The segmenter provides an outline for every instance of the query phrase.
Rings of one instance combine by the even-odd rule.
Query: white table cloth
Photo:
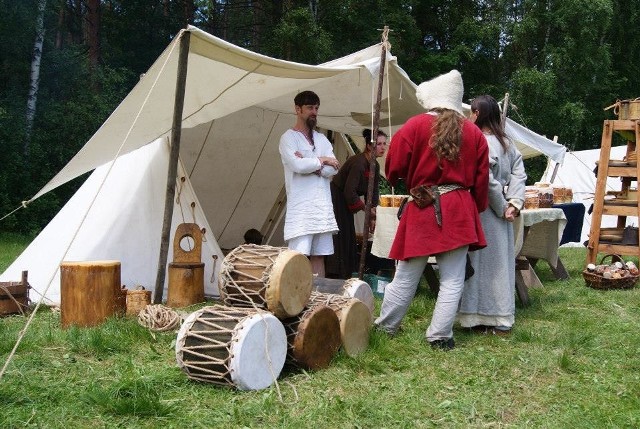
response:
[[[556,268],[558,259],[558,249],[567,220],[562,209],[556,208],[543,208],[541,209],[526,209],[521,211],[521,214],[514,223],[515,239],[515,250],[517,255],[524,256],[529,258],[542,259],[548,262],[552,267]],[[525,238],[524,234],[524,227],[529,227]]]

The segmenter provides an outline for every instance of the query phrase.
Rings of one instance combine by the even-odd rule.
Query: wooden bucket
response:
[[[0,316],[14,314],[23,314],[27,309],[29,304],[29,300],[28,296],[30,287],[27,280],[27,271],[22,271],[22,280],[18,282],[0,282]]]
[[[204,263],[195,264],[185,263],[170,263],[168,269],[168,293],[166,306],[174,308],[181,308],[205,301],[204,294]]]
[[[640,119],[640,97],[632,100],[626,100],[618,101],[614,110],[614,114],[616,114],[620,120],[635,120]]]
[[[63,262],[60,266],[61,294],[61,328],[67,328],[73,325],[85,327],[98,325],[110,317],[116,315],[123,315],[125,311],[125,300],[122,299],[123,291],[121,287],[121,265],[119,261],[88,261],[84,262]]]
[[[126,316],[132,316],[137,317],[141,310],[151,303],[151,291],[145,290],[143,286],[140,289],[126,290]]]

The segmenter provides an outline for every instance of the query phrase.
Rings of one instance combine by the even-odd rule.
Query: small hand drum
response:
[[[346,280],[343,286],[344,289],[343,296],[359,299],[362,302],[368,307],[372,316],[375,308],[375,301],[373,292],[370,285],[366,282],[357,278],[351,278]]]
[[[284,248],[262,245],[247,244],[237,247],[226,256],[222,264],[219,279],[219,286],[221,298],[226,305],[241,307],[257,307],[270,310],[277,317],[281,319],[298,315],[306,305],[311,292],[313,275],[310,262],[306,256],[298,252]]]
[[[338,317],[340,325],[341,342],[344,352],[348,355],[353,357],[366,350],[369,342],[369,334],[372,322],[372,316],[368,307],[361,301],[355,298],[350,298],[334,294],[327,294],[316,292],[312,292],[309,303],[325,305],[330,307]]]
[[[283,320],[288,342],[287,361],[290,365],[313,370],[327,367],[341,345],[340,324],[337,315],[329,306],[310,304],[297,316]]]
[[[190,379],[222,385],[234,386],[241,390],[255,390],[267,388],[277,379],[284,365],[287,351],[287,338],[282,322],[269,312],[255,309],[226,307],[218,305],[203,308],[189,315],[178,332],[175,349],[177,363]]]

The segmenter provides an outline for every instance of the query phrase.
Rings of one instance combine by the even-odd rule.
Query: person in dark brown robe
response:
[[[363,134],[366,144],[365,151],[349,158],[334,177],[331,183],[332,200],[339,233],[333,236],[334,246],[334,254],[327,257],[327,276],[336,278],[349,279],[358,268],[356,236],[354,221],[354,214],[365,209],[365,204],[360,197],[366,196],[370,172],[370,164],[371,156],[380,157],[384,155],[387,143],[387,135],[379,129],[376,142],[372,141],[372,133],[371,129],[364,129]],[[375,208],[378,204],[379,198],[379,184],[380,164],[375,160],[375,170],[372,205],[369,227],[371,231],[375,226]]]

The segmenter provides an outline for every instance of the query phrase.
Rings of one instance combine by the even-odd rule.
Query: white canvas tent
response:
[[[193,197],[175,203],[173,232],[178,222],[195,220],[184,214],[194,210],[196,223],[206,229],[208,247],[203,255],[208,294],[217,295],[217,269],[213,256],[222,257],[221,248],[231,248],[241,244],[244,231],[249,228],[260,228],[271,245],[283,245],[281,223],[284,206],[284,181],[278,146],[280,135],[295,122],[292,97],[299,91],[309,89],[318,93],[322,101],[318,126],[331,132],[338,156],[345,158],[349,150],[344,135],[359,136],[363,128],[370,127],[380,65],[381,45],[375,45],[346,57],[317,66],[288,62],[259,55],[223,41],[192,26],[177,36],[108,119],[68,164],[33,197],[31,201],[78,176],[99,167],[79,192],[11,266],[0,276],[0,280],[19,279],[21,270],[28,270],[30,283],[37,293],[47,289],[47,299],[55,303],[59,297],[59,263],[65,260],[116,259],[122,262],[122,283],[128,285],[139,283],[152,288],[157,269],[161,230],[161,217],[166,178],[142,171],[160,169],[168,162],[167,139],[171,132],[180,40],[185,31],[190,35],[180,154],[181,165],[177,180],[184,189],[193,190]],[[416,86],[398,65],[395,58],[387,52],[380,126],[391,134],[410,117],[423,111],[415,97]],[[508,120],[507,130],[526,157],[543,154],[561,163],[566,148]],[[59,224],[66,227],[65,232],[53,233]],[[119,228],[112,227],[114,216],[118,218]],[[103,241],[97,240],[96,235],[105,236]]]
[[[567,243],[562,246],[582,246],[584,241],[588,240],[591,224],[591,216],[588,212],[594,198],[596,185],[596,177],[593,171],[600,156],[600,149],[567,152],[563,163],[559,166],[553,183],[559,185],[571,187],[573,191],[573,201],[585,204],[585,212],[580,241],[579,243]],[[622,160],[626,153],[626,145],[611,148],[610,159]],[[621,187],[620,177],[607,177],[607,191],[619,191]],[[550,183],[556,163],[550,160],[540,182]],[[603,215],[600,227],[616,227],[617,217]],[[627,217],[627,225],[638,226],[638,217]]]

